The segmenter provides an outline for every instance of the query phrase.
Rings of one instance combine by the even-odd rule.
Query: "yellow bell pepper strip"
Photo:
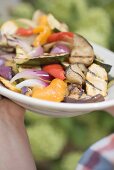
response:
[[[43,88],[35,87],[33,88],[32,97],[40,99],[45,100],[56,102],[60,102],[63,101],[64,98],[67,92],[67,83],[64,82],[64,81],[57,78],[55,79],[53,79],[49,86]]]
[[[38,46],[40,45],[38,44],[42,45],[46,43],[48,38],[52,33],[52,31],[48,23],[47,16],[43,15],[45,16],[41,16],[39,19],[39,26],[33,29],[33,33],[35,34],[39,34],[38,35],[34,41],[33,44],[33,46],[37,47]]]
[[[44,31],[45,27],[44,25],[40,26],[39,26],[35,28],[34,27],[33,33],[36,34],[40,33]]]
[[[51,34],[51,29],[47,26],[45,26],[44,31],[39,34],[34,41],[33,45],[36,47],[40,45],[42,45],[46,43],[48,38]]]
[[[21,91],[21,89],[16,88],[16,86],[11,84],[10,81],[9,81],[5,79],[0,76],[0,83],[1,81],[3,85],[9,89],[15,92],[16,92],[20,93]]]
[[[43,15],[39,17],[38,22],[40,25],[48,25],[48,20],[46,15]]]

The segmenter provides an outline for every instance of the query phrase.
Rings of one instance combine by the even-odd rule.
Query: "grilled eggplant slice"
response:
[[[91,65],[93,63],[94,57],[94,52],[93,48],[85,38],[77,34],[75,34],[74,43],[74,47],[71,53],[71,55],[69,59],[69,61],[71,64],[76,63],[81,63],[87,66]]]
[[[103,67],[107,72],[108,73],[109,73],[112,67],[111,65],[107,64],[106,64],[102,61],[98,60],[100,59],[95,58],[94,63],[95,63]]]
[[[83,84],[85,81],[85,76],[82,71],[78,65],[79,64],[70,64],[66,70],[66,79],[71,83]]]
[[[88,103],[96,103],[104,101],[104,97],[100,94],[93,96],[92,97],[88,96],[82,99],[77,99],[79,100],[69,97],[65,97],[64,100],[66,103],[81,103],[79,104]]]
[[[26,65],[30,66],[29,65],[33,66],[37,66],[41,65],[39,66],[45,65],[57,63],[60,63],[64,61],[68,58],[69,54],[68,53],[56,54],[44,53],[43,55],[39,56],[38,57],[33,59],[27,58],[21,59],[21,60],[20,62],[20,57],[17,56],[15,60],[17,64],[22,64]]]
[[[107,94],[107,91],[108,77],[106,70],[100,66],[96,64],[92,64],[88,69],[88,71],[86,77],[86,90],[88,95],[93,96],[99,94],[103,95],[104,96],[108,95]]]
[[[100,102],[104,101],[104,97],[100,94],[93,96],[92,97],[86,94],[84,90],[83,90],[81,85],[75,84],[71,84],[68,86],[68,90],[69,92],[64,99],[64,102],[71,103],[91,103]]]
[[[77,84],[70,84],[68,87],[68,93],[67,97],[77,100],[82,99],[80,98],[85,98],[86,96],[86,95],[83,89],[82,90],[82,86]]]
[[[88,70],[84,64],[79,64],[81,63],[77,64],[80,69],[81,69],[82,73],[86,76]]]

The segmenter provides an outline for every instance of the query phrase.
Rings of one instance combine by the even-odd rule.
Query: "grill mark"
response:
[[[87,83],[98,90],[102,92],[102,90],[97,87],[87,80],[86,79],[86,83]]]
[[[95,74],[95,73],[88,69],[89,74],[90,73],[96,77],[98,77],[98,78],[102,79],[102,78]]]
[[[79,100],[81,98],[84,93],[84,91],[82,89],[79,94]]]
[[[96,77],[100,78],[100,79],[105,81],[108,82],[108,80],[105,80],[103,79],[99,76],[95,74],[95,73],[88,69],[89,74],[90,73]]]
[[[80,64],[83,64],[81,63],[77,63],[78,66],[84,75],[85,75],[85,72],[87,75],[87,72],[80,67]],[[88,68],[86,68],[87,70],[88,72]]]
[[[84,80],[84,78],[77,72],[72,69],[71,65],[69,66],[72,71],[78,75]]]
[[[76,87],[77,86],[72,86],[70,90],[69,88],[69,96],[72,92],[72,89],[73,91]]]
[[[79,94],[78,92],[77,94],[79,98],[79,100],[84,93],[84,90],[82,89],[80,89],[76,86],[72,86],[70,90],[69,88],[69,95],[67,96],[70,96],[71,95],[73,90],[76,88],[79,90]]]

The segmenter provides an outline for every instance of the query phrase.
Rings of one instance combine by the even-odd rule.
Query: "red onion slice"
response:
[[[4,59],[8,61],[12,61],[15,57],[15,54],[2,54],[1,56],[0,54],[0,59]]]
[[[37,46],[39,47],[33,49],[32,51],[27,54],[30,56],[32,57],[30,58],[35,58],[41,55],[43,55],[44,51],[42,47],[41,46]]]
[[[0,66],[4,65],[5,64],[5,60],[1,58],[0,59]]]
[[[53,54],[57,54],[66,53],[70,53],[70,50],[66,45],[62,44],[57,44],[51,51],[50,53]]]
[[[22,78],[27,79],[37,79],[41,78],[45,80],[50,81],[50,76],[47,72],[40,70],[33,69],[30,69],[26,70],[17,74],[12,78],[10,82],[12,83],[13,82],[17,80]]]
[[[7,44],[12,47],[20,46],[21,47],[27,52],[30,52],[32,48],[31,46],[24,41],[23,41],[16,37],[8,35],[5,35],[6,41],[7,39]]]
[[[2,65],[1,67],[0,65],[0,76],[1,76],[6,79],[9,80],[13,79],[12,78],[12,68],[11,67]]]
[[[27,87],[35,87],[36,86],[41,87],[45,87],[49,85],[50,84],[46,82],[39,79],[40,80],[36,79],[27,79],[29,80],[25,80],[20,83],[16,85],[16,87],[22,89],[20,88]]]

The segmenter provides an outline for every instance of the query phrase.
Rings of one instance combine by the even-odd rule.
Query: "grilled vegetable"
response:
[[[93,48],[89,42],[85,38],[80,35],[69,32],[66,24],[60,22],[51,14],[46,15],[46,14],[38,10],[35,13],[32,20],[22,18],[22,19],[11,20],[4,23],[1,28],[0,33],[0,82],[7,88],[13,91],[22,93],[28,96],[50,101],[60,102],[79,103],[88,103],[99,102],[104,101],[104,97],[109,93],[110,95],[110,90],[107,89],[109,79],[108,72],[112,71],[110,65],[104,63],[95,56]],[[110,86],[114,83],[112,82],[108,85]]]
[[[68,93],[66,97],[76,100],[78,100],[86,97],[87,96],[81,86],[77,84],[70,84],[68,87]]]
[[[26,79],[39,79],[43,80],[47,82],[50,82],[51,76],[46,72],[41,70],[35,69],[28,69],[26,70],[25,70],[17,74],[12,78],[10,82],[12,83],[13,82],[19,79],[23,79],[21,78]]]
[[[54,54],[44,53],[44,54],[36,58],[32,59],[31,59],[28,61],[23,61],[23,63],[21,59],[21,64],[28,65],[36,66],[49,64],[60,63],[66,60],[67,59],[69,54],[67,53],[58,54]],[[20,61],[18,62],[18,58],[16,58],[17,61],[16,61],[19,65],[20,63]]]
[[[10,48],[11,49],[11,53],[13,48],[13,51],[18,45],[19,47],[24,49],[24,51],[29,52],[32,50],[32,47],[23,40],[22,40],[19,38],[14,36],[8,35],[3,35],[5,36],[1,36],[0,46],[2,50],[4,49],[4,46],[6,50],[3,50],[5,51],[8,50],[8,53]]]
[[[34,97],[40,99],[51,101],[59,102],[63,101],[65,94],[66,96],[67,88],[67,84],[62,80],[58,79],[54,79],[50,84],[50,85],[44,88],[40,88],[36,87],[33,88],[33,92],[32,97]]]
[[[31,27],[27,29],[23,28],[18,28],[16,32],[16,35],[23,36],[29,36],[33,35],[33,29]]]
[[[14,86],[16,85],[13,85],[10,83],[11,82],[7,80],[2,77],[0,77],[0,82],[6,87],[11,90],[15,92],[19,92],[18,93],[22,91]]]
[[[112,87],[113,85],[114,87],[114,79],[112,80],[108,83],[108,89]]]
[[[86,90],[88,95],[93,96],[99,94],[103,95],[104,96],[108,95],[107,94],[107,86],[108,76],[106,70],[100,66],[96,64],[92,64],[88,69],[88,71],[86,77]]]
[[[43,15],[39,17],[38,21],[38,25],[35,29],[34,27],[33,33],[35,34],[39,34],[35,39],[33,43],[34,46],[37,47],[40,45],[42,45],[46,43],[49,36],[51,35],[52,31],[49,25],[48,20],[46,15]]]
[[[47,65],[43,67],[43,70],[50,74],[51,75],[56,78],[58,78],[62,80],[66,79],[65,78],[65,72],[63,68],[60,64],[49,64],[51,65]]]
[[[109,73],[112,67],[111,65],[107,64],[106,64],[98,59],[96,58],[95,57],[94,63],[95,63],[103,67],[107,72],[108,73]]]
[[[14,35],[16,32],[18,28],[17,24],[13,21],[8,21],[6,22],[2,25],[0,31],[1,29],[1,34],[4,35],[8,35],[6,34],[10,35]]]
[[[84,64],[79,64],[81,63],[77,64],[78,66],[81,70],[84,75],[86,75],[88,70]]]
[[[66,79],[71,83],[83,84],[85,81],[85,76],[82,71],[80,67],[79,68],[78,64],[70,64],[68,68],[66,70]]]
[[[45,44],[44,45],[43,47],[45,52],[50,52],[50,50],[56,46],[60,45],[60,44],[67,47],[68,48],[68,52],[71,51],[72,47],[73,49],[73,45],[71,43],[63,41],[59,41],[57,42],[53,42]]]
[[[87,95],[80,85],[74,84],[70,84],[68,87],[69,92],[68,93],[66,97],[64,98],[64,102],[73,103],[89,103],[100,102],[104,101],[104,97],[100,94],[96,95],[91,97],[92,96]]]
[[[23,47],[17,46],[16,49],[16,56],[14,60],[17,64],[22,64],[30,60],[31,59],[37,58],[41,55],[43,55],[43,48],[40,46],[36,48],[33,48],[30,52],[26,52]]]
[[[58,44],[53,48],[52,49],[50,53],[53,54],[57,54],[66,53],[70,53],[70,49],[66,46],[62,44]]]
[[[24,51],[22,47],[17,46],[16,49],[16,56],[14,60],[16,63],[17,64],[22,64],[28,61],[30,57],[26,51]]]
[[[8,66],[3,65],[1,66],[0,67],[0,76],[1,76],[6,79],[9,80],[11,80],[12,76],[12,68]]]
[[[45,87],[49,85],[49,83],[44,81],[41,79],[27,79],[29,80],[25,80],[15,86],[20,89],[21,88],[22,89],[24,87],[35,87],[36,86],[41,87]]]
[[[91,96],[93,97],[88,96],[82,99],[78,99],[78,100],[73,98],[67,97],[65,97],[64,101],[68,103],[81,103],[79,104],[88,103],[96,103],[104,101],[104,97],[102,95],[98,94],[99,95]]]
[[[47,20],[48,18],[48,22],[49,24],[51,29],[55,31],[67,32],[68,30],[68,28],[66,24],[62,23],[61,23],[51,14],[49,14]]]
[[[48,37],[47,43],[48,42],[49,43],[59,41],[67,41],[68,39],[68,42],[73,40],[74,34],[71,32],[57,32],[59,33],[54,33]]]
[[[15,22],[18,26],[18,28],[25,28],[26,29],[31,27],[32,28],[36,26],[36,23],[33,21],[29,19],[25,18],[20,18],[22,19],[16,19]]]
[[[77,34],[76,33],[74,40],[74,47],[71,53],[71,58],[70,56],[69,61],[71,64],[76,63],[81,63],[87,66],[91,65],[93,63],[94,57],[94,53],[93,48],[85,38]]]

